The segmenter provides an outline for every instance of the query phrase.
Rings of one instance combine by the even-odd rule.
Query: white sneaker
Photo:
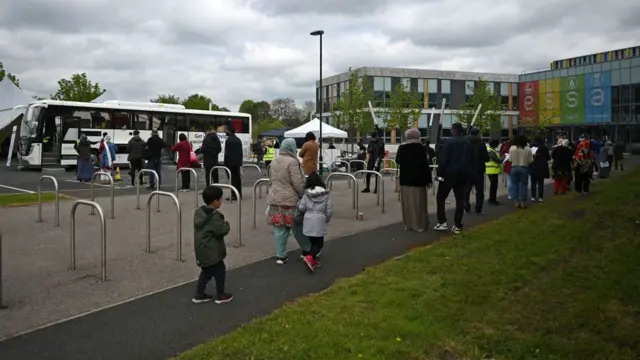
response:
[[[445,223],[441,223],[443,224],[437,224],[434,228],[435,231],[447,231],[449,230],[447,224]]]
[[[458,234],[460,233],[462,229],[454,225],[451,229],[451,230],[454,234]]]
[[[537,200],[537,199],[532,197],[531,200],[532,202],[536,202]]]
[[[543,202],[543,198],[539,198],[538,200],[539,202]]]

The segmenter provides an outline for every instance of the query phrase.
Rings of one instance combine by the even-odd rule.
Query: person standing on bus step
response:
[[[241,167],[243,164],[243,156],[242,141],[235,135],[236,129],[232,126],[227,128],[227,135],[228,137],[225,143],[224,158],[224,163],[231,173],[231,184],[237,191],[241,198],[242,196],[242,183],[240,171]],[[232,193],[230,198],[226,200],[237,200],[235,193]]]
[[[165,143],[163,139],[159,137],[158,130],[152,130],[152,136],[147,140],[145,153],[145,157],[147,160],[147,168],[156,172],[158,176],[158,182],[159,180],[158,188],[162,182],[162,152],[165,146]],[[156,189],[155,178],[152,173],[148,173],[149,181],[149,185],[148,189],[152,190]]]
[[[205,170],[205,178],[206,186],[219,183],[219,176],[217,170],[213,172],[213,179],[210,178],[211,174],[211,169],[219,164],[219,155],[222,149],[220,140],[215,130],[211,129],[204,138],[200,152],[203,156],[203,163]]]
[[[177,169],[186,168],[191,168],[191,153],[192,147],[184,133],[180,133],[178,138],[179,142],[172,147],[172,151],[178,152]],[[182,178],[182,182],[180,190],[182,192],[188,192],[190,189],[190,171],[182,171],[181,174]]]
[[[133,137],[129,140],[128,145],[129,154],[128,155],[128,160],[130,164],[130,171],[131,185],[135,187],[135,178],[136,174],[140,172],[143,168],[144,162],[145,143],[139,136],[140,132],[138,130],[134,130]],[[143,174],[139,174],[139,181],[141,186],[144,182],[143,181]]]
[[[471,211],[470,199],[471,191],[475,188],[475,214],[481,214],[484,201],[485,173],[486,169],[486,164],[489,160],[489,158],[486,146],[480,135],[479,129],[473,128],[470,132],[469,139],[473,147],[473,151],[472,155],[471,164],[470,178],[466,189],[464,201],[464,211],[468,213]]]

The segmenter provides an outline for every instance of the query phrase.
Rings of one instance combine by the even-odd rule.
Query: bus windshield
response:
[[[38,122],[37,121],[42,111],[42,107],[35,104],[29,107],[26,112],[25,116],[22,117],[21,128],[20,132],[21,136],[32,137],[36,137],[37,133]]]

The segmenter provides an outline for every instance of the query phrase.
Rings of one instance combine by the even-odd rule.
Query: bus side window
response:
[[[189,127],[186,116],[184,115],[176,115],[176,125],[177,131],[182,131],[187,132],[189,131]]]
[[[139,130],[148,130],[149,127],[151,114],[135,113],[135,117],[134,115],[135,120],[134,125],[134,129]]]
[[[212,124],[211,123],[213,119],[211,117],[203,115],[195,115],[189,114],[188,117],[189,121],[190,131],[197,132],[205,132],[205,134]]]

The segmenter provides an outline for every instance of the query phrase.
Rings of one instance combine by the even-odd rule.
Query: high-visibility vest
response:
[[[501,164],[492,160],[489,160],[489,161],[485,163],[486,170],[486,174],[489,175],[493,175],[500,174],[501,172]],[[494,153],[495,155],[499,157],[498,153],[495,149],[489,148],[488,151]]]
[[[268,146],[266,149],[266,151],[263,158],[264,161],[273,161],[275,153],[275,151],[273,147]]]

